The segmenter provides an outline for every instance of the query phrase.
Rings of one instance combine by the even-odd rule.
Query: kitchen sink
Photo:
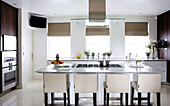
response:
[[[104,67],[99,65],[100,64],[78,64],[74,66],[76,67],[74,68],[91,68],[100,67]],[[122,66],[118,64],[109,64],[109,66],[105,66],[105,67],[114,68],[121,68]]]

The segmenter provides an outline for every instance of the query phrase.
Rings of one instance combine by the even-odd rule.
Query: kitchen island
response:
[[[120,64],[121,67],[111,67],[113,68],[107,67],[90,67],[80,68],[76,67],[76,64],[68,64],[69,67],[62,67],[60,68],[56,67],[52,64],[36,72],[46,74],[48,73],[53,74],[67,74],[69,75],[70,87],[70,103],[73,104],[74,104],[74,74],[97,74],[98,76],[98,85],[97,100],[97,104],[103,104],[103,84],[105,81],[105,74],[129,74],[130,76],[130,81],[133,81],[137,79],[136,76],[138,74],[149,74],[158,73],[162,74],[162,70],[158,68],[159,69],[151,67],[150,66],[142,65],[142,68],[134,67],[133,68],[128,65],[130,64],[124,63]],[[80,94],[80,97],[84,97],[88,96],[92,97],[92,95],[90,94]],[[119,97],[119,94],[112,94],[111,96],[115,97]],[[90,63],[85,63],[88,64],[92,64]],[[154,96],[152,95],[151,95],[152,97]],[[153,101],[152,99],[151,101]]]
[[[121,64],[121,67],[114,68],[104,67],[94,67],[80,68],[72,67],[71,64],[68,64],[69,67],[66,68],[62,67],[64,68],[59,68],[55,66],[52,64],[36,72],[41,73],[46,73],[61,74],[122,74],[129,73],[130,75],[130,73],[134,74],[132,73],[139,74],[155,73],[161,73],[162,71],[158,69],[157,69],[144,65],[141,67],[136,67],[136,69],[134,65],[134,67],[131,67],[127,64]]]

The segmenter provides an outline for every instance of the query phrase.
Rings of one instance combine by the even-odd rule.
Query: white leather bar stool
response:
[[[79,103],[79,93],[93,93],[93,102],[94,106],[98,105],[97,104],[96,96],[97,90],[97,74],[76,74],[74,77],[74,83],[75,99],[75,106],[77,106]]]
[[[141,106],[141,100],[144,100],[142,99],[141,98],[141,93],[148,93],[148,98],[147,96],[148,101],[147,105],[148,103],[148,106],[152,105],[150,103],[150,93],[157,93],[157,106],[160,106],[161,102],[160,104],[160,99],[161,83],[161,74],[138,74],[138,76],[137,81],[132,81],[131,84],[131,106],[134,106],[133,102],[134,96],[134,88],[138,93],[138,106]]]
[[[48,104],[48,93],[51,93],[51,102],[52,100],[51,104],[54,105],[54,93],[63,93],[64,99],[64,106],[66,106],[66,92],[68,95],[68,105],[70,105],[70,99],[69,86],[68,75],[64,74],[43,74],[43,83],[44,87],[42,88],[44,88],[45,98],[45,106],[49,105]]]
[[[129,74],[107,74],[106,77],[106,81],[104,85],[104,106],[106,105],[106,92],[107,94],[107,106],[109,106],[109,93],[120,93],[120,104],[123,105],[123,93],[127,94],[126,95],[126,106],[128,106],[128,98],[129,88],[130,78]]]

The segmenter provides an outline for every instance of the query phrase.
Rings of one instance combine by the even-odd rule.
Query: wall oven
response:
[[[0,67],[1,65],[0,69],[1,67],[0,76],[0,93],[1,93],[7,90],[16,86],[17,84],[17,78],[18,72],[16,66],[17,68],[17,38],[16,36],[6,35],[2,35],[1,38],[1,47],[0,51],[1,50],[0,54],[1,62]]]
[[[16,66],[10,66],[12,67],[4,68],[2,70],[2,90],[3,92],[11,88],[16,86],[17,82],[17,71]]]
[[[2,54],[2,68],[6,67],[10,67],[16,65],[16,54],[17,56],[16,51],[3,51]]]
[[[4,51],[0,52],[2,53],[2,71],[0,72],[2,77],[1,78],[1,82],[0,80],[1,84],[1,92],[3,92],[7,90],[16,86],[17,82],[17,70],[16,65],[17,67],[17,62],[16,58],[17,56],[17,52],[15,51]]]

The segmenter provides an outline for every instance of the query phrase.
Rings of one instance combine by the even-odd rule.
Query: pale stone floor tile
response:
[[[41,106],[45,105],[43,104],[44,102],[42,86],[42,81],[40,80],[32,80],[31,82],[27,84],[27,86],[23,89],[18,89],[11,92],[1,97],[0,98],[0,106]],[[170,86],[166,85],[163,85],[161,91],[161,102],[162,106],[170,106]],[[92,101],[84,102],[86,101],[80,101],[80,106],[93,106],[92,103]],[[119,102],[113,103],[112,102],[110,106],[118,106],[119,104]],[[61,103],[59,104],[55,104],[55,106],[63,106],[63,104]],[[154,102],[154,106],[156,106],[155,104]],[[103,105],[98,105],[101,106]],[[72,106],[74,106],[73,104]]]

